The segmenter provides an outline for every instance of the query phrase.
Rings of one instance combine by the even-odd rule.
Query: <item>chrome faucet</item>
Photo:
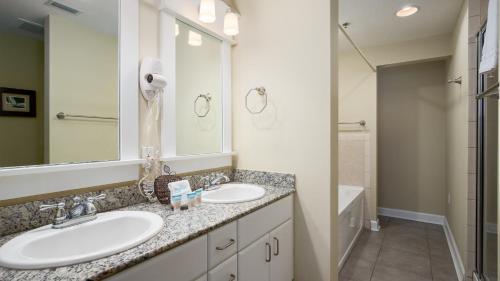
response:
[[[230,182],[230,178],[227,176],[223,174],[216,174],[213,176],[209,175],[202,178],[208,183],[204,185],[205,190],[213,190],[219,188],[221,184]]]
[[[73,198],[73,204],[68,214],[65,209],[65,203],[61,202],[56,204],[46,205],[41,205],[39,209],[41,211],[52,209],[57,209],[56,215],[53,221],[52,228],[59,229],[64,228],[96,219],[97,210],[94,204],[95,201],[103,199],[107,196],[105,194],[101,194],[94,197],[89,197],[84,201],[79,197],[77,196]]]

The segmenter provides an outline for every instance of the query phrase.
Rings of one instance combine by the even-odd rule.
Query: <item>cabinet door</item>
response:
[[[287,221],[275,229],[270,233],[270,242],[272,246],[272,257],[270,273],[270,280],[275,281],[289,281],[293,280],[293,223],[291,219]]]
[[[260,238],[238,253],[238,281],[269,281],[270,264],[272,252],[271,246],[269,242],[269,235],[267,234]]]

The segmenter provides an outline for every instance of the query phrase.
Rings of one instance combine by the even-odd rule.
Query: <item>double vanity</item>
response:
[[[204,194],[204,201],[201,205],[185,211],[174,211],[159,203],[140,203],[109,212],[98,213],[96,219],[60,229],[48,225],[19,234],[8,235],[0,238],[0,280],[130,280],[155,281],[159,280],[186,281],[211,280],[293,280],[293,202],[294,184],[276,184],[261,178],[260,182],[250,182],[243,184],[231,183]]]

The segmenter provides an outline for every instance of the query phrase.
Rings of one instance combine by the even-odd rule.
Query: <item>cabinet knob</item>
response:
[[[230,274],[230,276],[229,281],[233,281],[237,279],[236,278],[235,274]]]

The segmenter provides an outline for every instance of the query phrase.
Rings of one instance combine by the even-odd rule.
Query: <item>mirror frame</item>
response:
[[[197,19],[198,11],[198,6],[191,3],[193,1],[186,1],[182,4],[174,0],[163,0],[159,8],[160,12],[160,56],[164,69],[164,74],[168,81],[174,81],[167,84],[162,106],[161,152],[162,150],[161,160],[167,164],[174,171],[181,173],[232,166],[232,158],[235,154],[232,150],[232,113],[231,90],[231,46],[237,42],[223,33],[223,20],[227,7],[223,1],[216,1],[216,22],[209,25],[201,22]],[[176,146],[176,73],[175,69],[176,53],[176,46],[175,25],[177,19],[201,31],[221,40],[222,92],[222,152],[215,153],[181,156],[177,155]]]
[[[137,180],[139,176],[139,164],[145,162],[139,156],[139,102],[138,79],[139,47],[139,0],[118,0],[119,8],[119,114],[119,150],[120,160],[111,161],[59,164],[5,168],[0,168],[0,202],[10,199],[82,188]]]

